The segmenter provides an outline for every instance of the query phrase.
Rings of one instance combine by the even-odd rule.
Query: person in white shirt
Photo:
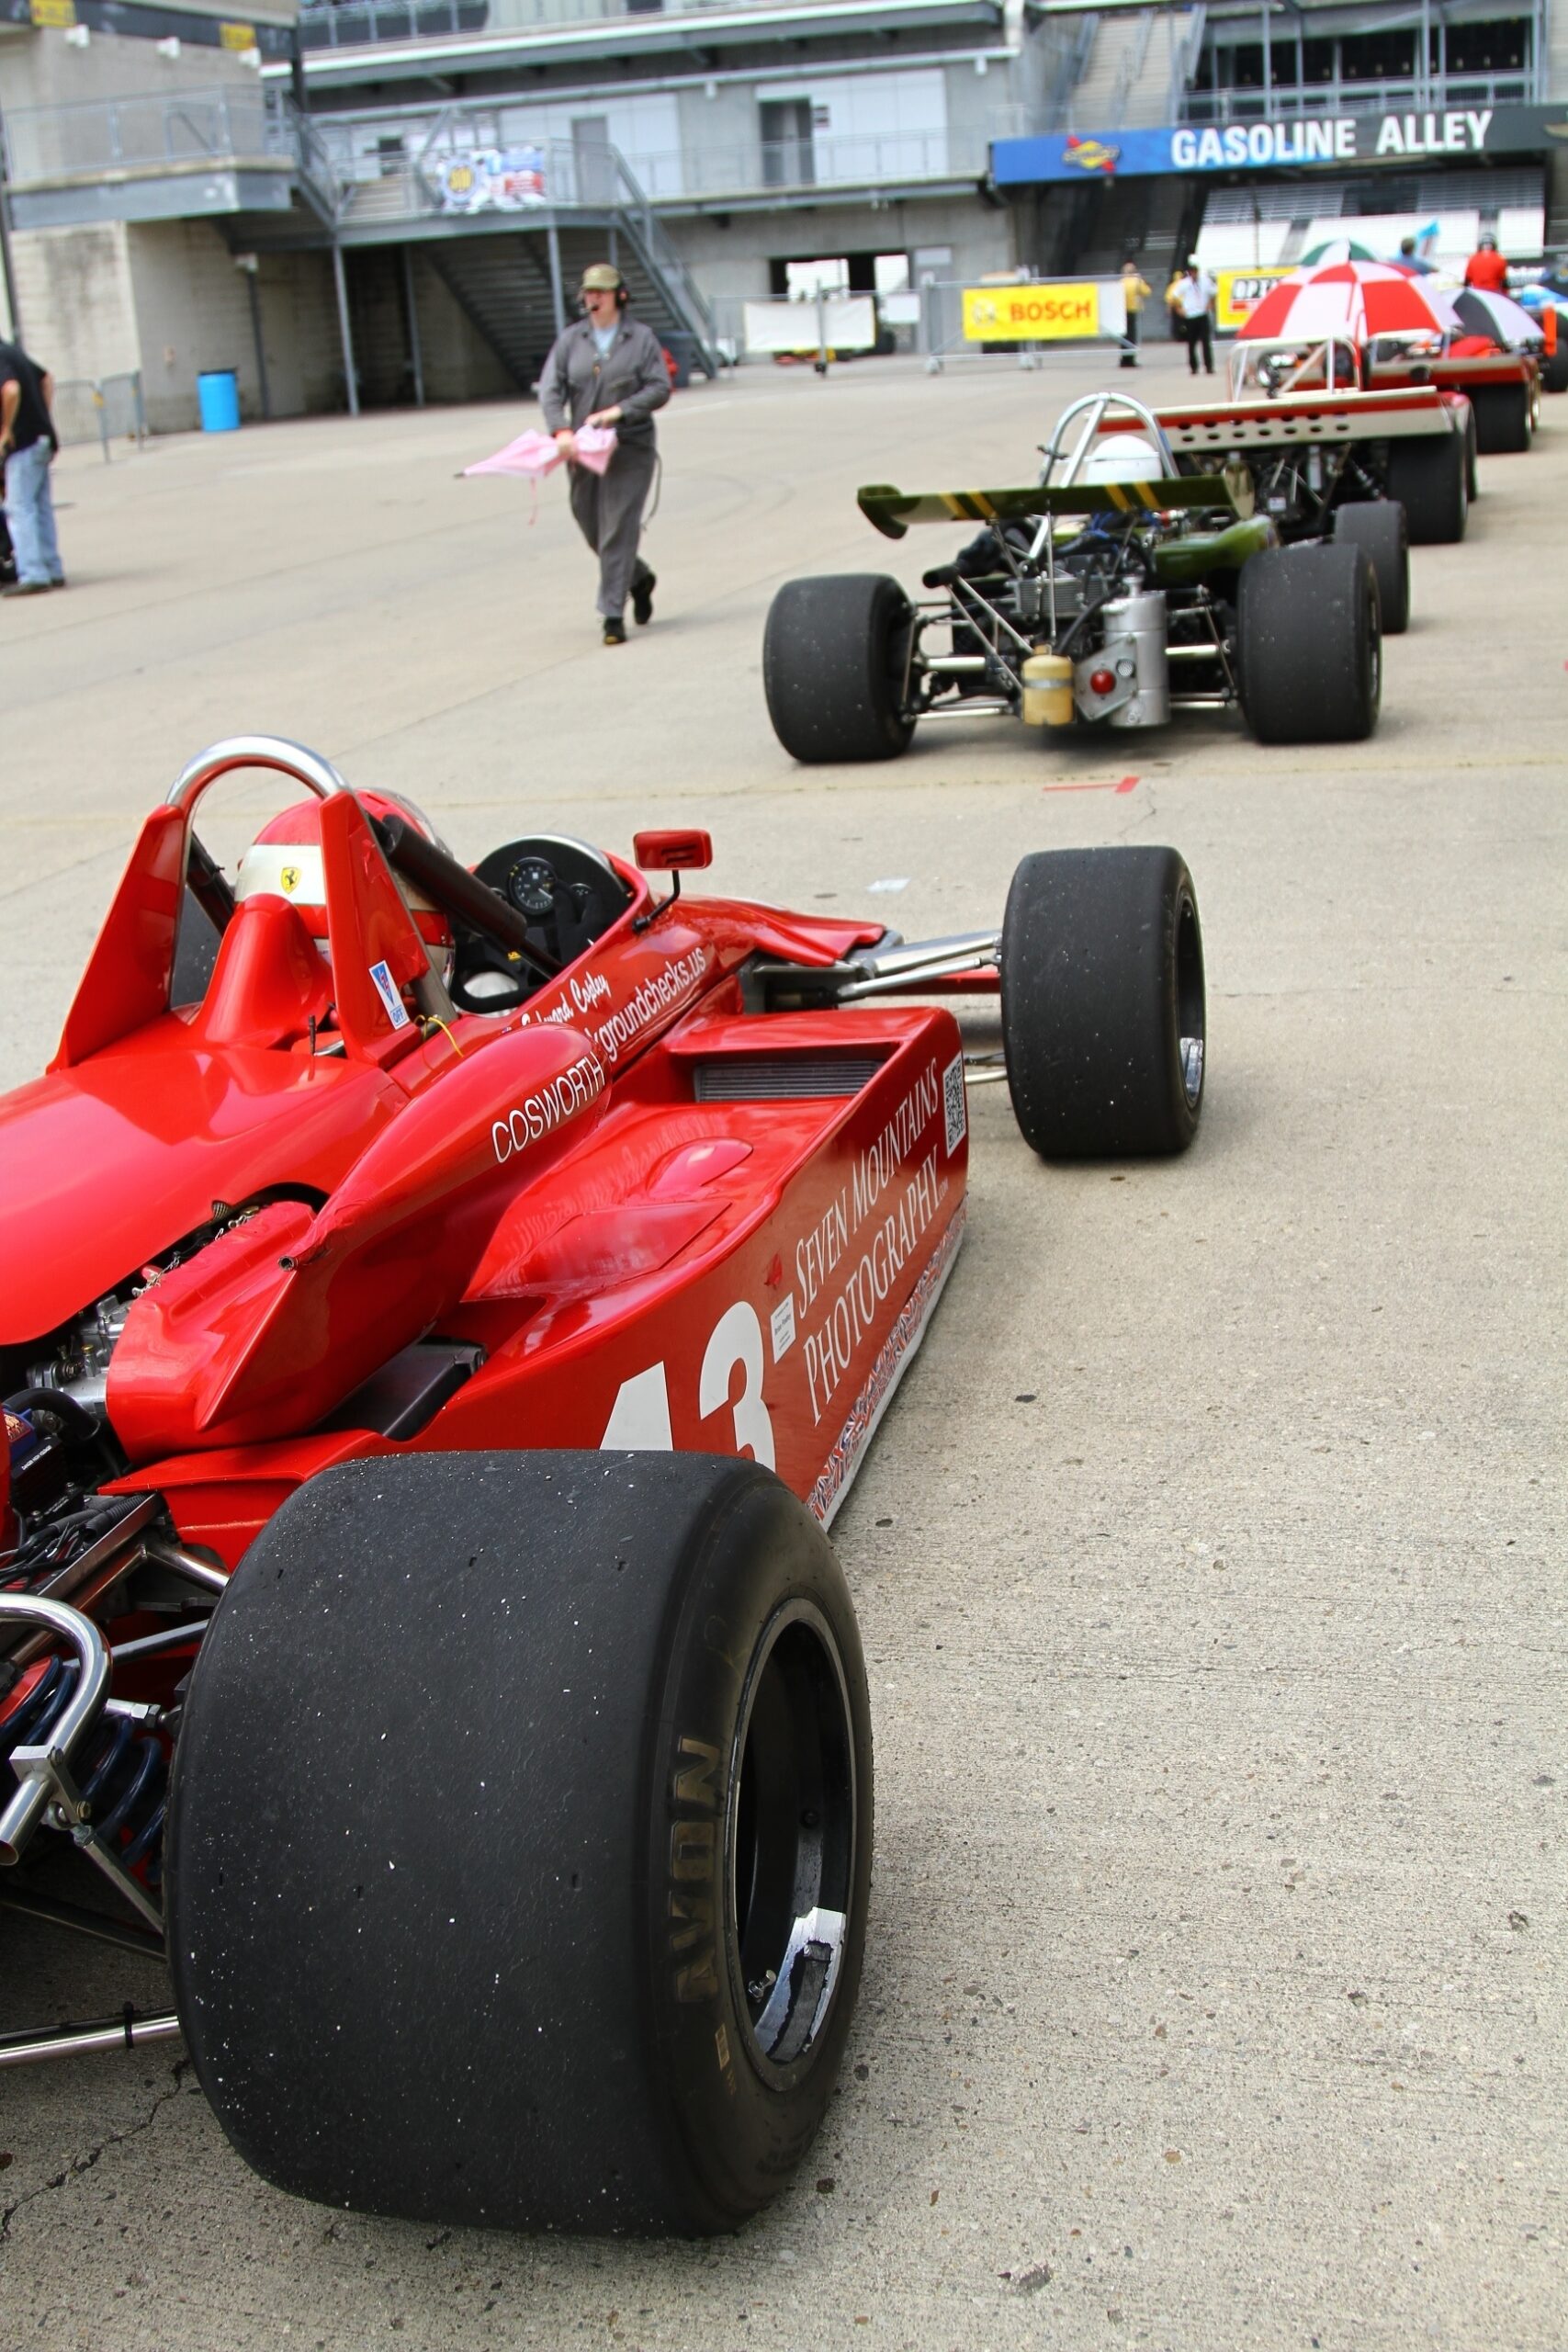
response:
[[[1194,376],[1199,372],[1198,356],[1201,346],[1206,373],[1213,376],[1213,313],[1216,297],[1216,283],[1207,270],[1201,269],[1194,256],[1189,258],[1183,270],[1173,280],[1166,298],[1180,325],[1187,343],[1190,370]]]

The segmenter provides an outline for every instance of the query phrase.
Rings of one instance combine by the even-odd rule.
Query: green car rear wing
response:
[[[1112,482],[907,494],[889,485],[864,486],[857,492],[857,503],[867,518],[885,537],[901,538],[912,524],[975,521],[990,523],[1033,519],[1048,514],[1070,516],[1198,509],[1237,512],[1224,478],[1216,475],[1157,479],[1145,481]]]

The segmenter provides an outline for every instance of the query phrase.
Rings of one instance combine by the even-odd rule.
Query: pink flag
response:
[[[565,461],[552,438],[531,427],[495,454],[463,469],[464,476],[503,475],[536,481]]]
[[[587,424],[578,430],[575,440],[578,461],[600,476],[605,473],[616,447],[617,437],[615,428]]]

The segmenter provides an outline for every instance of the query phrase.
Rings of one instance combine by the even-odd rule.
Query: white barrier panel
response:
[[[874,347],[877,333],[874,303],[870,296],[829,296],[818,301],[747,302],[744,306],[744,343],[749,355],[816,354],[819,351],[869,351]]]

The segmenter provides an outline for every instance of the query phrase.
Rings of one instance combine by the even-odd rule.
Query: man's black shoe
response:
[[[634,619],[638,626],[646,626],[652,619],[653,594],[658,582],[652,570],[645,569],[633,579],[632,600]]]
[[[619,616],[608,616],[604,619],[602,642],[607,646],[624,644],[626,640],[626,629],[623,619]]]

